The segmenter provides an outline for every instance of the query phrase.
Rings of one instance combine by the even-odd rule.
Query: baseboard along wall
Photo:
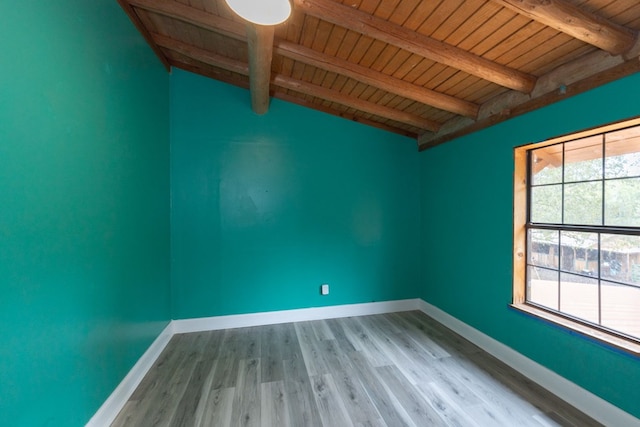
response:
[[[419,310],[421,300],[417,299],[402,300],[331,306],[258,313],[243,314],[193,319],[176,320],[172,321],[174,333],[183,333],[266,325],[305,321],[369,315],[415,310]]]
[[[101,427],[110,426],[140,383],[146,374],[151,368],[166,346],[174,334],[172,322],[169,323],[140,358],[86,425],[88,427]]]
[[[605,425],[640,426],[639,419],[510,348],[434,306],[420,299],[400,300],[268,312],[233,315],[171,321],[86,425],[88,427],[98,427],[109,426],[119,413],[174,334],[315,320],[370,315],[415,310],[421,311],[476,345],[590,416]]]
[[[485,351],[518,371],[541,386],[606,426],[640,426],[640,420],[632,415],[581,387],[496,340],[463,322],[438,308],[420,299],[420,310],[440,323],[476,345]]]

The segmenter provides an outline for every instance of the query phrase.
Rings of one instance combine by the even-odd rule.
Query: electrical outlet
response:
[[[321,295],[328,295],[329,293],[329,285],[327,284],[322,284],[321,287]]]

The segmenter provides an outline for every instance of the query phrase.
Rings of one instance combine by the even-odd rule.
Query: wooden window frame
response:
[[[598,327],[569,318],[540,308],[526,302],[526,271],[527,255],[526,251],[527,237],[526,227],[527,221],[528,197],[528,151],[538,148],[600,134],[614,131],[628,127],[640,125],[640,117],[634,118],[554,138],[540,142],[528,144],[514,148],[514,192],[513,221],[513,293],[511,306],[517,310],[606,344],[633,355],[640,356],[640,341],[625,338]]]

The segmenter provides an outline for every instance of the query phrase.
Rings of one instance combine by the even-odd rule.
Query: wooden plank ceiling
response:
[[[640,1],[633,0],[293,0],[293,12],[288,21],[272,28],[247,23],[233,13],[223,0],[117,0],[167,68],[175,67],[250,89],[252,109],[259,114],[267,113],[271,96],[415,138],[420,149],[428,148],[636,72],[640,70]]]

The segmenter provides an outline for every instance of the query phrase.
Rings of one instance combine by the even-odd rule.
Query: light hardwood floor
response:
[[[175,335],[112,425],[117,426],[323,426],[329,427],[364,426],[589,426],[600,425],[593,420],[422,313],[408,312],[274,325]]]

